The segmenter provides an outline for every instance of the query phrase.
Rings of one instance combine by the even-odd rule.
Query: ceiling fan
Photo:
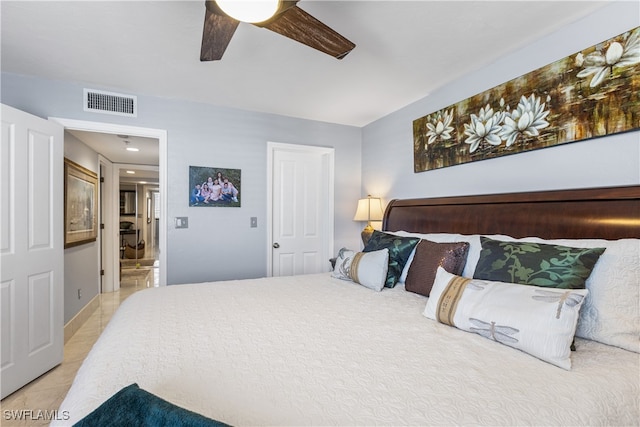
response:
[[[277,8],[271,17],[261,22],[251,22],[252,24],[272,31],[299,42],[339,59],[344,58],[349,52],[355,48],[355,44],[333,30],[297,6],[298,0],[279,0],[277,4]],[[207,0],[205,4],[206,8],[200,61],[213,61],[221,59],[240,21],[230,16],[222,7],[222,1]],[[244,3],[252,3],[251,0]]]

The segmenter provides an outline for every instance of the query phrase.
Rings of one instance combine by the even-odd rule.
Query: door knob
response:
[[[277,249],[278,248],[280,247],[279,242],[278,244],[277,242],[273,244],[273,248]]]

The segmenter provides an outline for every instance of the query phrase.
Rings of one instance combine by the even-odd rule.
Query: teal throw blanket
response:
[[[101,427],[105,426],[148,427],[170,426],[175,427],[228,427],[227,424],[208,418],[196,413],[177,406],[140,388],[134,383],[122,389],[111,397],[99,407],[77,423],[74,427]]]

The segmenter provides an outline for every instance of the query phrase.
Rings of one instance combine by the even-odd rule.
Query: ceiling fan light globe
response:
[[[277,11],[280,4],[280,0],[217,0],[216,2],[222,11],[231,17],[239,21],[250,23],[256,23],[263,22],[271,18]]]

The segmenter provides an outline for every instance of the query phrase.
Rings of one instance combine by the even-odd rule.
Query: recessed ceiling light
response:
[[[126,173],[129,174],[135,174],[135,171],[131,170],[127,170]]]
[[[139,150],[138,148],[132,147],[128,144],[130,144],[130,141],[126,140],[124,141],[123,141],[125,145],[125,149],[128,151],[134,152],[138,152]]]

